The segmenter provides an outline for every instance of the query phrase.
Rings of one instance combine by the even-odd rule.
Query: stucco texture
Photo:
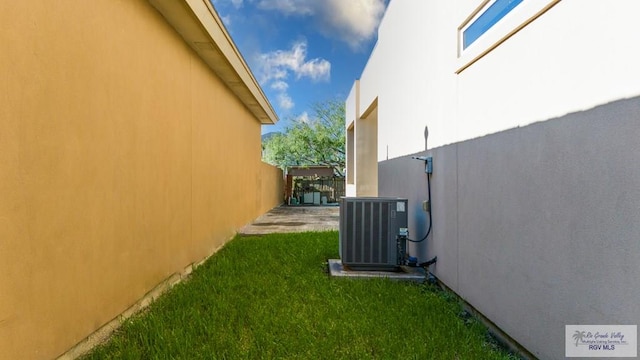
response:
[[[46,359],[56,357],[129,307],[162,280],[211,254],[233,235],[237,229],[282,201],[282,172],[260,162],[260,123],[147,2],[125,0],[69,1],[48,2],[1,2],[0,10],[0,156],[0,359]]]
[[[431,268],[437,277],[495,324],[537,357],[543,359],[563,359],[565,354],[565,324],[639,324],[640,318],[638,279],[640,275],[637,258],[640,253],[640,224],[640,168],[636,165],[640,148],[639,135],[640,97],[617,101],[588,110],[479,138],[437,148],[421,153],[433,156],[434,166],[431,185],[433,220],[432,234],[425,244],[409,248],[421,261],[438,255],[438,262]],[[380,196],[403,196],[409,198],[410,232],[420,238],[426,230],[426,216],[419,205],[427,196],[424,166],[408,156],[379,163]]]

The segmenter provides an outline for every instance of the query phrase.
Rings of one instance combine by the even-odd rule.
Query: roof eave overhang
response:
[[[148,0],[151,4],[182,37],[186,42],[233,92],[256,118],[263,124],[275,124],[278,120],[276,113],[231,38],[214,8],[208,0]]]

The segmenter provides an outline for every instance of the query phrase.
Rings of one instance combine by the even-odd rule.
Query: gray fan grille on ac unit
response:
[[[369,270],[386,269],[397,267],[402,260],[397,247],[396,238],[401,227],[407,228],[407,199],[393,198],[363,197],[343,197],[340,203],[340,252],[342,264],[355,269],[365,269]],[[404,253],[405,244],[401,243],[401,252]]]

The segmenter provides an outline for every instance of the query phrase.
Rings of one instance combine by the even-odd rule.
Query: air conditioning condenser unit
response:
[[[399,235],[406,235],[408,224],[407,220],[408,200],[403,198],[377,197],[342,197],[340,203],[339,244],[342,265],[355,270],[387,270],[394,269],[403,264],[406,251],[406,242],[397,240]]]

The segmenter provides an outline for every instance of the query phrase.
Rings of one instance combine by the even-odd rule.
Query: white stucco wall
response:
[[[637,29],[634,23],[640,10],[640,2],[633,0],[623,0],[612,3],[594,0],[572,1],[564,0],[483,58],[458,75],[457,99],[459,110],[457,122],[457,136],[452,136],[451,141],[459,141],[543,120],[640,94],[640,49],[630,45],[637,42]]]
[[[598,0],[562,1],[460,73],[456,73],[470,53],[479,52],[474,46],[484,48],[489,46],[482,38],[458,58],[457,29],[481,2],[480,0],[433,1],[413,0],[392,0],[380,26],[378,42],[361,76],[360,107],[363,113],[377,97],[379,106],[378,159],[384,160],[424,150],[424,127],[429,126],[429,148],[453,143],[587,109],[619,99],[640,95],[640,49],[632,45],[637,41],[634,19],[640,11],[640,2],[633,0],[617,0],[614,5]],[[551,2],[547,0],[530,0],[515,9],[486,34],[489,40],[500,38],[500,34],[521,24],[523,19]]]
[[[362,74],[358,96],[348,97],[347,108],[360,101],[353,117],[356,126],[372,103],[377,105],[378,195],[408,197],[411,233],[422,237],[428,221],[419,204],[427,198],[422,164],[410,159],[410,154],[428,154],[434,157],[432,184],[433,231],[425,244],[409,246],[423,261],[436,254],[440,260],[432,270],[445,283],[536,356],[549,359],[564,358],[564,324],[637,324],[640,319],[631,279],[638,279],[638,268],[631,265],[637,255],[638,171],[632,160],[638,157],[640,78],[640,49],[636,46],[638,34],[634,20],[640,12],[640,1],[562,0],[461,72],[467,62],[553,1],[547,0],[526,0],[458,57],[458,28],[483,1],[479,0],[391,0],[379,30],[378,42]],[[429,127],[428,151],[425,151],[424,128]],[[363,146],[356,146],[355,162],[367,153],[357,154]],[[350,194],[357,194],[359,184],[357,178]],[[623,274],[618,281],[606,274]]]
[[[640,188],[640,167],[635,165],[640,151],[640,97],[611,103],[546,121],[420,152],[433,157],[434,170],[431,180],[432,229],[426,242],[408,245],[408,251],[422,262],[437,256],[439,260],[430,269],[439,279],[536,357],[542,359],[565,359],[565,324],[640,324],[640,289],[637,285],[640,274],[637,259],[640,255]],[[420,205],[428,196],[423,164],[406,156],[379,163],[379,195],[408,198],[409,233],[419,239],[426,232],[429,220]]]
[[[353,85],[347,98],[345,106],[345,123],[347,128],[351,127],[359,113],[358,104],[358,80]]]
[[[360,82],[360,102],[363,113],[373,101],[378,98],[378,114],[380,120],[378,124],[378,160],[399,156],[412,151],[416,143],[424,145],[423,129],[426,124],[424,114],[426,110],[425,104],[426,82],[414,80],[428,77],[427,68],[427,46],[421,46],[425,41],[420,34],[425,34],[424,14],[428,7],[427,2],[410,0],[406,4],[401,1],[391,1],[379,30],[378,42],[363,72]],[[413,131],[416,126],[420,128],[418,132]],[[399,32],[404,37],[396,37]],[[411,131],[406,131],[410,126]]]
[[[354,142],[355,138],[355,122],[359,112],[358,105],[358,80],[353,85],[347,98],[345,106],[345,122],[347,138],[346,139],[346,156],[347,160],[346,164],[347,170],[347,178],[345,192],[346,196],[356,196],[355,175],[356,169],[355,146]]]

